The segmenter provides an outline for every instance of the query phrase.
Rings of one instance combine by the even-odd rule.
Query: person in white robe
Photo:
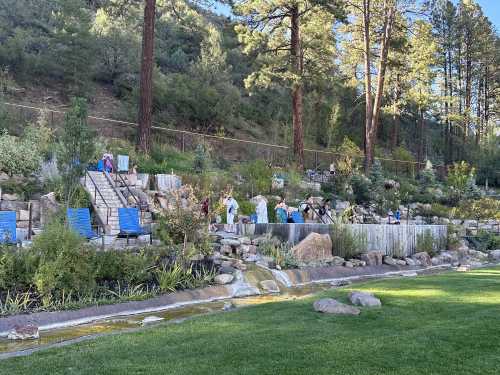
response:
[[[258,223],[263,223],[267,224],[268,222],[268,217],[267,204],[266,199],[262,197],[256,206],[257,222]]]
[[[224,203],[226,207],[227,220],[227,224],[234,224],[234,219],[237,214],[237,210],[239,209],[239,206],[236,200],[230,196],[229,196],[225,199]]]

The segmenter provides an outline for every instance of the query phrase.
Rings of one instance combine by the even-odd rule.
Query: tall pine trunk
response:
[[[137,142],[137,149],[142,152],[149,154],[151,147],[152,108],[153,90],[153,83],[154,45],[155,12],[156,4],[156,0],[145,0],[144,19],[142,50],[142,56],[140,78],[140,93],[138,119],[139,127]]]
[[[293,144],[293,148],[294,156],[298,166],[298,168],[303,169],[304,165],[304,139],[303,122],[303,89],[301,80],[303,71],[303,62],[300,31],[300,16],[298,3],[291,7],[291,57],[293,70],[297,77],[297,81],[293,84],[292,91],[292,100]]]
[[[363,27],[364,49],[364,67],[365,75],[364,79],[365,91],[365,123],[364,146],[364,155],[365,153],[364,165],[365,171],[368,172],[373,162],[373,147],[372,140],[370,136],[370,130],[372,122],[373,110],[373,106],[371,82],[371,62],[370,39],[370,0],[363,0]]]

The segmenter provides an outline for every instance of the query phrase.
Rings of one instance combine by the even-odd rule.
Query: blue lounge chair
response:
[[[7,243],[14,244],[17,242],[16,229],[16,211],[0,211],[0,244],[5,244]]]
[[[67,208],[67,219],[69,224],[71,228],[81,236],[87,239],[94,239],[100,237],[97,233],[92,230],[90,215],[90,212],[88,208]]]
[[[119,208],[118,211],[120,231],[121,232],[117,235],[122,238],[127,238],[127,245],[130,237],[135,238],[141,235],[150,235],[150,243],[152,243],[152,233],[141,226],[139,220],[139,210],[136,208]]]
[[[256,213],[254,213],[250,215],[250,221],[252,224],[256,224],[258,220],[258,217]]]
[[[276,211],[276,218],[279,224],[280,223],[287,223],[288,219],[288,216],[286,210],[282,208],[277,208]]]
[[[295,223],[305,223],[304,219],[302,215],[299,211],[295,211],[291,213],[291,218],[294,224]]]

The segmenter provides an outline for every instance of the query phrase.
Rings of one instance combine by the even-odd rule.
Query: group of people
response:
[[[330,199],[324,199],[319,206],[314,203],[312,196],[308,195],[304,201],[300,203],[298,212],[302,215],[303,219],[313,220],[316,216],[322,223],[332,223],[332,211]],[[298,210],[290,208],[287,204],[286,200],[282,197],[275,206],[274,209],[278,221],[284,223],[292,223],[296,222],[292,215]],[[223,203],[226,209],[226,224],[234,224],[239,209],[239,205],[236,199],[232,195],[228,194],[223,198]],[[252,221],[256,223],[269,223],[267,202],[266,197],[260,196],[256,200],[256,206]],[[209,200],[207,198],[203,200],[201,210],[204,215],[208,217],[209,209]]]

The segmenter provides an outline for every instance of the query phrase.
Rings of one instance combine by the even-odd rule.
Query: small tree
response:
[[[58,163],[62,178],[63,184],[63,196],[68,206],[72,200],[73,196],[79,187],[79,179],[84,175],[89,163],[92,159],[95,151],[95,140],[96,136],[95,132],[88,127],[87,120],[87,105],[85,99],[79,98],[73,99],[71,109],[66,113],[63,131],[60,138],[60,142],[58,150]]]

